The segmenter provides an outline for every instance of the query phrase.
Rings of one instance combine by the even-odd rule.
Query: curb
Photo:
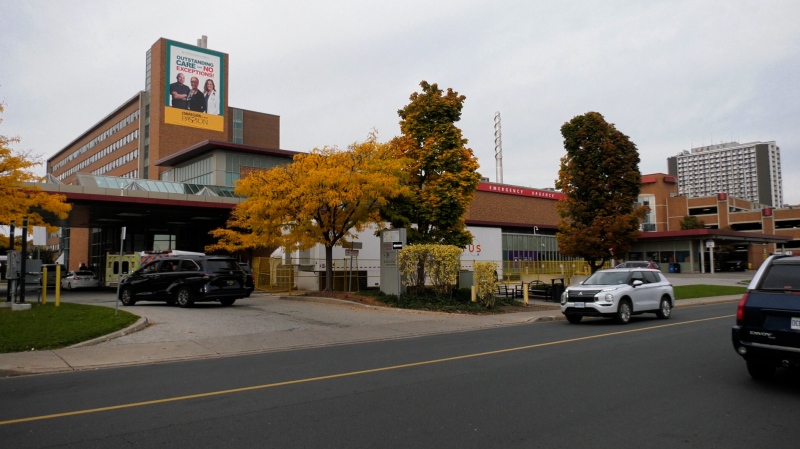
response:
[[[109,341],[141,330],[149,326],[150,324],[147,318],[141,317],[136,323],[124,329],[99,337],[69,346],[67,348],[78,348],[90,346]]]

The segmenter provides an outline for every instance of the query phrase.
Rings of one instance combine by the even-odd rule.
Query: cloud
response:
[[[326,145],[344,146],[361,139],[375,126],[384,140],[399,133],[397,112],[422,80],[452,88],[467,97],[460,126],[479,159],[483,175],[495,179],[494,116],[499,110],[502,120],[504,182],[523,186],[553,187],[563,149],[560,126],[573,117],[591,110],[600,112],[638,145],[643,173],[667,172],[666,159],[690,147],[726,141],[776,141],[781,148],[785,202],[800,204],[800,133],[797,129],[800,31],[794,23],[800,4],[790,1],[552,1],[472,1],[228,2],[193,1],[174,8],[149,0],[126,4],[84,1],[8,1],[0,18],[0,41],[10,43],[1,49],[0,96],[8,105],[0,132],[23,137],[21,147],[49,157],[145,86],[145,52],[160,36],[192,44],[203,34],[208,35],[210,48],[230,54],[230,105],[281,116],[281,147],[299,152]]]

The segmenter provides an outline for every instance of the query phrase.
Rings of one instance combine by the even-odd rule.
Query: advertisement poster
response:
[[[168,40],[166,54],[165,123],[223,132],[224,128],[224,55],[221,53]]]

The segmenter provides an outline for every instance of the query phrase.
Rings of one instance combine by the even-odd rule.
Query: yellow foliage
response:
[[[213,231],[213,235],[220,239],[219,245],[238,248],[280,246],[288,250],[309,248],[320,242],[328,248],[349,240],[372,224],[381,222],[378,211],[388,200],[404,191],[399,182],[404,161],[396,157],[387,144],[377,143],[377,136],[373,133],[365,142],[351,144],[346,151],[327,147],[296,156],[291,164],[254,172],[237,182],[235,192],[248,198],[235,208],[226,228]]]
[[[445,294],[455,285],[461,265],[460,258],[463,250],[457,246],[433,244],[424,244],[420,245],[410,245],[398,251],[398,266],[406,285],[419,286],[424,285],[422,281],[426,278],[430,281],[436,291],[441,294]],[[423,272],[418,271],[420,266],[424,267]]]
[[[11,150],[11,145],[20,142],[19,138],[0,135],[0,199],[0,223],[5,224],[15,221],[17,226],[21,226],[24,217],[28,217],[28,226],[46,226],[49,232],[56,229],[55,223],[47,223],[40,212],[48,212],[60,219],[66,219],[72,206],[67,203],[65,195],[55,195],[47,193],[31,183],[41,182],[42,178],[34,174],[30,169],[42,163],[35,160],[30,153],[18,153]],[[0,113],[4,112],[4,106],[0,103]]]
[[[494,261],[489,262],[474,262],[474,283],[476,287],[476,295],[479,302],[487,308],[493,307],[496,299],[495,293],[497,288],[497,276],[498,264]]]

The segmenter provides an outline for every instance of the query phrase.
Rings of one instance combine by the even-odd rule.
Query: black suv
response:
[[[732,330],[733,345],[737,353],[745,359],[749,373],[754,379],[763,380],[771,378],[778,366],[789,367],[800,367],[800,257],[795,256],[773,255],[768,258],[756,273],[738,305],[736,323]]]
[[[120,285],[120,300],[124,306],[132,306],[138,301],[165,301],[169,304],[177,304],[181,307],[191,307],[195,302],[210,301],[217,301],[226,306],[232,305],[236,299],[248,297],[253,290],[252,278],[246,275],[234,258],[217,256],[187,256],[151,261],[125,278]]]

